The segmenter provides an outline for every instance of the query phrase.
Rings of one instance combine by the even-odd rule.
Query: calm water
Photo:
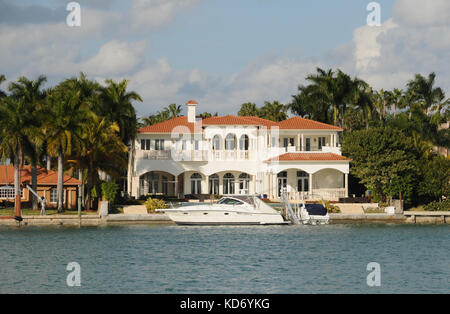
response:
[[[65,228],[0,228],[0,293],[114,293],[335,293],[427,293],[450,293],[450,228],[446,226],[332,225],[328,226],[232,227],[139,226],[71,229]],[[66,267],[69,262],[78,262],[81,266],[81,287],[69,288],[66,284]],[[366,283],[368,262],[378,262],[381,266],[381,287],[369,288]]]

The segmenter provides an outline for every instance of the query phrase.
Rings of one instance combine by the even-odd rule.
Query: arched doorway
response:
[[[220,194],[219,191],[220,181],[219,183],[219,178],[218,174],[214,174],[210,176],[209,177],[209,194],[213,195],[217,195]]]
[[[282,190],[286,188],[287,188],[287,171],[283,171],[279,173],[278,172],[277,179],[277,191],[278,197],[281,197]]]
[[[190,178],[191,186],[191,194],[202,194],[201,187],[202,176],[198,173],[193,173]]]
[[[223,194],[227,195],[234,194],[235,194],[235,179],[234,175],[230,173],[226,173],[223,178]]]
[[[239,177],[239,194],[243,194],[247,195],[249,194],[250,180],[250,176],[246,173],[242,173]]]

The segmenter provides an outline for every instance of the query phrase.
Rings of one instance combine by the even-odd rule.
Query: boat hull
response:
[[[285,224],[285,223],[281,215],[277,214],[257,213],[236,212],[228,211],[167,211],[165,212],[172,221],[179,225],[270,225]]]

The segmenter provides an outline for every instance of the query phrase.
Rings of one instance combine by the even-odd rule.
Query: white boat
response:
[[[203,204],[196,203],[194,204],[188,204],[175,208],[159,210],[169,215],[167,216],[178,225],[263,225],[286,224],[281,214],[271,207],[255,196],[240,196],[229,196],[221,198],[217,203]]]
[[[302,203],[297,209],[297,216],[301,223],[304,224],[318,225],[323,224],[329,224],[330,218],[329,214],[328,214],[326,206],[323,200],[321,200],[321,204],[307,204],[303,197]]]

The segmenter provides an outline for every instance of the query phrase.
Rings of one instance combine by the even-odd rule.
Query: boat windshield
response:
[[[236,199],[230,198],[223,198],[217,202],[219,203],[217,204],[230,205],[241,205],[245,204],[243,202]]]

